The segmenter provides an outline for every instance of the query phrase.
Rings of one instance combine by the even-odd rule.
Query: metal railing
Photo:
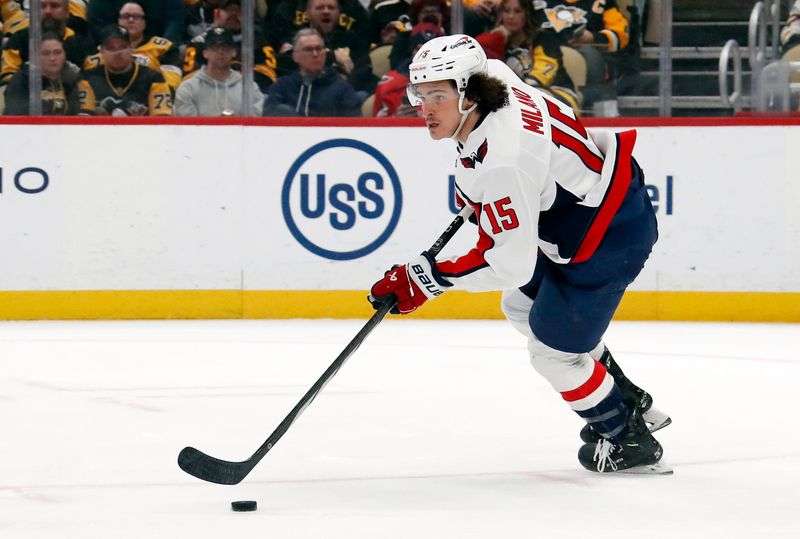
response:
[[[724,104],[732,108],[737,112],[741,111],[742,93],[742,58],[738,42],[732,39],[726,43],[721,52],[719,62],[719,78],[720,94]],[[728,68],[731,60],[733,60],[733,92],[729,92],[728,87],[728,79],[729,75]]]
[[[800,84],[790,82],[792,71],[800,71],[800,62],[787,62],[781,60],[780,34],[782,19],[782,0],[762,0],[755,3],[751,12],[748,24],[747,58],[750,66],[751,76],[749,102],[755,111],[789,111],[792,105],[791,95],[800,91]],[[743,93],[742,53],[736,40],[729,40],[722,49],[719,59],[719,78],[720,96],[724,104],[739,112],[748,98]],[[787,0],[787,12],[794,0]],[[729,87],[730,76],[733,81],[733,92]],[[733,71],[728,70],[732,61]]]
[[[768,63],[779,57],[780,51],[779,35],[780,29],[780,0],[763,0],[757,2],[752,9],[748,26],[748,55],[752,74],[751,83],[751,94],[754,100],[758,101],[759,83],[761,72]]]
[[[43,109],[41,93],[42,93],[42,82],[40,52],[41,48],[41,19],[40,0],[31,0],[30,4],[29,39],[29,114],[38,116],[42,114]]]
[[[673,12],[673,0],[662,0],[661,10],[661,27],[662,31],[661,36],[659,64],[659,115],[663,117],[669,117],[672,113],[672,54],[673,34],[672,30]]]

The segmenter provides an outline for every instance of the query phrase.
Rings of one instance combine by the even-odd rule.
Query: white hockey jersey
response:
[[[489,60],[489,74],[506,82],[509,92],[509,103],[499,110],[488,114],[470,134],[464,146],[460,144],[455,176],[457,202],[473,207],[478,223],[478,238],[475,247],[465,254],[436,262],[439,273],[457,288],[473,291],[501,290],[519,287],[527,283],[533,275],[539,249],[554,262],[562,264],[583,262],[592,256],[627,193],[632,177],[632,152],[636,136],[635,130],[622,133],[594,132],[590,135],[569,107],[525,84],[501,61]]]

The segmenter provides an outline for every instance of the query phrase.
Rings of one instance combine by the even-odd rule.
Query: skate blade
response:
[[[651,433],[655,432],[673,423],[670,417],[652,406],[648,411],[641,416],[648,425],[648,428]]]
[[[662,462],[659,462],[654,464],[637,466],[623,470],[620,470],[614,473],[638,475],[669,475],[675,473],[672,467]]]

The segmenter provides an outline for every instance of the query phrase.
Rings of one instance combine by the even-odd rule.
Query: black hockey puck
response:
[[[246,512],[255,511],[257,508],[257,501],[248,500],[246,501],[232,501],[231,506],[232,510],[238,512]]]

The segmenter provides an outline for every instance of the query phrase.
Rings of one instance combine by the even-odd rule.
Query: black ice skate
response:
[[[624,402],[631,408],[635,407],[643,418],[650,432],[655,432],[671,424],[672,421],[670,417],[654,407],[652,398],[648,393],[631,382],[621,370],[607,348],[598,362],[604,365],[622,392]],[[580,439],[586,443],[596,443],[603,438],[587,423],[580,431]]]
[[[672,468],[660,462],[663,452],[662,445],[653,437],[639,411],[634,409],[625,431],[620,438],[611,440],[602,438],[598,443],[586,443],[579,449],[578,459],[582,466],[588,470],[595,472],[607,473],[611,472],[645,474],[672,474]]]

